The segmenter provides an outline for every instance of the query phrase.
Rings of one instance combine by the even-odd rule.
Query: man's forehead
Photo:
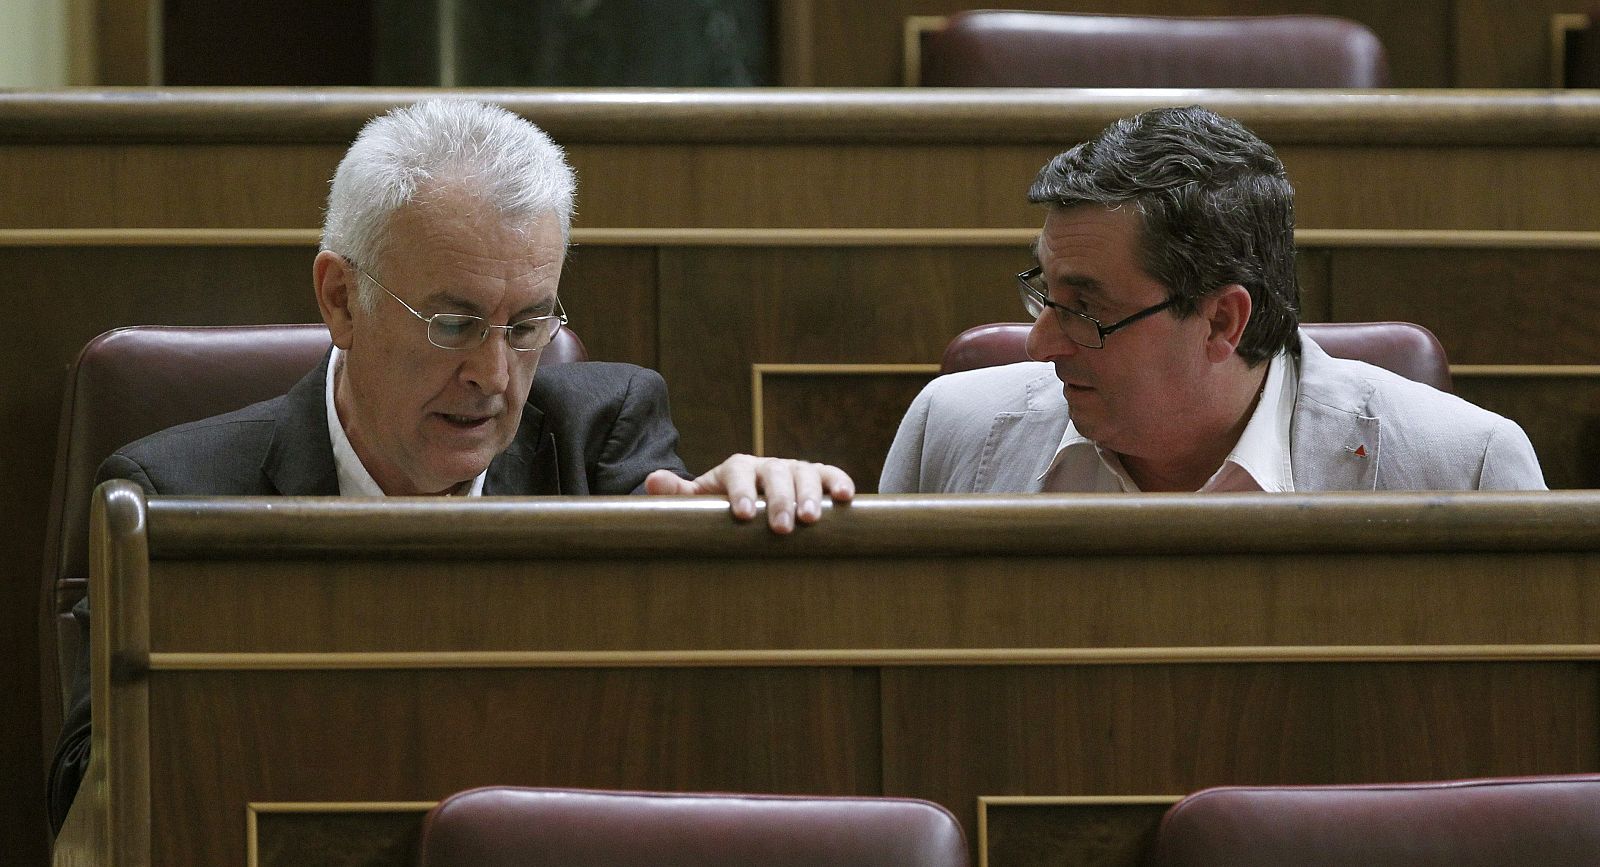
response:
[[[1047,253],[1059,256],[1068,251],[1101,253],[1137,250],[1141,227],[1137,214],[1125,206],[1104,206],[1091,204],[1051,209],[1040,232],[1035,237],[1033,249],[1036,258],[1044,265]]]

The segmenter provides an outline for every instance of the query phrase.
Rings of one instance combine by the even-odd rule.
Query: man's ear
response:
[[[313,264],[313,274],[315,293],[321,314],[329,330],[332,342],[342,350],[350,349],[353,326],[353,307],[357,290],[358,272],[345,258],[333,252],[324,250],[318,253]]]
[[[1252,302],[1248,292],[1242,285],[1231,284],[1220,288],[1207,296],[1202,311],[1206,315],[1209,328],[1206,351],[1209,359],[1214,363],[1220,363],[1232,357],[1241,340],[1252,310]]]

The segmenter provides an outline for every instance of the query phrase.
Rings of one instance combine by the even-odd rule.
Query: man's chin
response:
[[[1069,402],[1068,409],[1071,421],[1079,434],[1099,442],[1099,434],[1104,432],[1103,417],[1087,400],[1076,403]]]

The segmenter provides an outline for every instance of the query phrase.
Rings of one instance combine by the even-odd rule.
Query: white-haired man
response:
[[[737,455],[693,480],[676,454],[677,439],[660,375],[632,365],[597,362],[554,366],[535,375],[542,351],[566,321],[557,294],[573,209],[575,178],[561,151],[540,129],[502,108],[465,100],[430,100],[393,111],[368,123],[343,159],[332,182],[320,251],[313,262],[314,292],[334,345],[323,363],[283,396],[224,415],[171,428],[122,448],[102,466],[98,477],[134,479],[150,493],[205,495],[347,495],[726,494],[738,519],[754,517],[756,496],[765,494],[769,527],[781,534],[820,518],[822,496],[849,501],[854,485],[840,469],[821,464]],[[51,818],[59,828],[87,765],[89,737],[87,654],[82,654],[72,703],[51,774]],[[82,604],[75,612],[87,638],[88,611]]]

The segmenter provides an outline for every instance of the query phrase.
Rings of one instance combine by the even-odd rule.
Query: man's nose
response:
[[[467,351],[461,367],[461,373],[464,380],[475,389],[486,395],[499,394],[509,386],[510,354],[514,351],[508,346],[504,331],[491,328],[483,342],[472,350]]]
[[[1080,347],[1068,338],[1057,320],[1059,314],[1054,309],[1046,308],[1035,320],[1027,336],[1025,346],[1029,358],[1038,361],[1049,361],[1060,356],[1076,354]]]

